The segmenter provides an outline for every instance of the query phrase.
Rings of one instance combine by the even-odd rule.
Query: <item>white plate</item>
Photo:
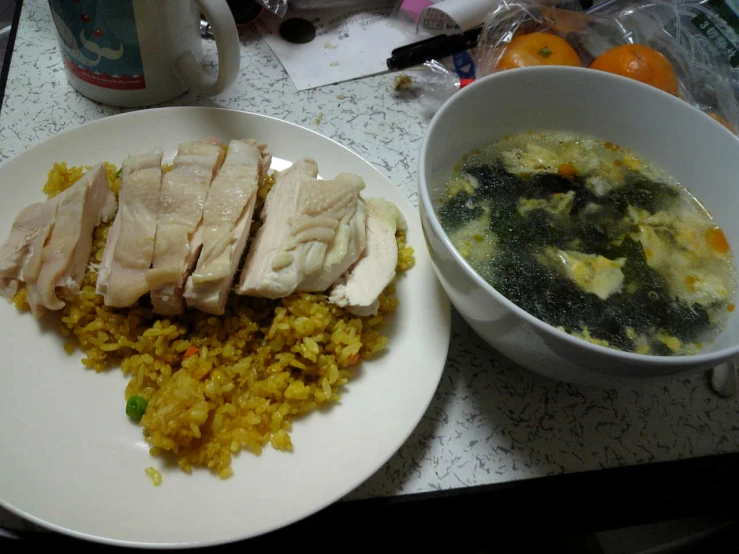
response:
[[[0,376],[0,505],[43,526],[74,536],[114,544],[163,547],[211,545],[246,538],[277,529],[309,515],[340,499],[379,469],[405,441],[427,409],[442,374],[450,338],[450,307],[433,274],[416,210],[378,170],[345,147],[305,128],[256,114],[208,108],[167,108],[129,113],[92,122],[49,139],[0,166],[0,241],[5,240],[15,215],[29,203],[44,199],[40,189],[54,161],[77,165],[108,161],[119,165],[126,155],[162,147],[171,160],[179,142],[211,135],[224,139],[253,137],[268,143],[278,161],[309,157],[316,160],[323,177],[345,171],[360,174],[368,184],[364,196],[381,196],[396,202],[409,223],[408,240],[416,251],[416,266],[401,279],[398,288],[400,306],[394,318],[387,353],[363,364],[361,374],[346,386],[339,405],[296,422],[292,434],[294,453],[276,452],[268,446],[259,458],[244,451],[233,460],[234,477],[222,482],[202,468],[189,475],[150,456],[140,429],[125,417],[124,389],[128,379],[117,369],[100,375],[83,369],[79,356],[66,356],[56,323],[42,324],[0,299],[2,366]],[[154,465],[163,473],[163,485],[155,488],[143,469]]]

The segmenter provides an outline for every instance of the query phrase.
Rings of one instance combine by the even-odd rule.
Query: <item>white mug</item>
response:
[[[48,0],[56,28],[67,77],[71,86],[84,96],[101,103],[124,107],[139,107],[165,102],[191,89],[210,97],[221,92],[237,78],[240,64],[240,49],[237,27],[226,0]],[[218,76],[211,75],[199,64],[202,40],[200,32],[201,10],[211,26],[218,50]]]

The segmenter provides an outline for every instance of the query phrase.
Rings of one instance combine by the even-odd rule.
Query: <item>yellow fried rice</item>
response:
[[[131,308],[119,309],[104,306],[102,297],[95,292],[98,265],[102,257],[109,224],[96,228],[90,261],[80,295],[63,308],[60,329],[66,340],[64,348],[70,354],[81,348],[83,365],[98,372],[119,368],[131,377],[119,410],[124,418],[125,400],[137,394],[149,401],[140,422],[152,455],[173,455],[181,469],[190,473],[193,467],[208,467],[221,478],[232,476],[232,456],[244,449],[258,455],[268,442],[277,450],[292,450],[290,433],[292,419],[339,400],[341,387],[351,379],[357,363],[383,349],[389,340],[381,332],[385,316],[397,308],[393,282],[381,295],[379,315],[359,318],[328,302],[324,294],[296,293],[278,301],[232,295],[223,316],[216,317],[192,309],[177,318],[154,315],[147,295]],[[43,190],[50,198],[76,182],[88,168],[54,164]],[[413,249],[405,244],[405,236],[399,232],[398,272],[408,270],[414,264]],[[117,194],[120,184],[114,165],[106,164],[110,188]],[[268,177],[258,194],[258,211],[274,179]],[[27,309],[25,289],[21,289],[14,300],[18,309]]]

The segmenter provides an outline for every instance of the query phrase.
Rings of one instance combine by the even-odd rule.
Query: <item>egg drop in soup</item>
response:
[[[633,353],[655,355],[689,355],[717,337],[734,307],[736,272],[733,254],[724,234],[698,200],[668,174],[622,147],[587,136],[558,132],[527,132],[499,139],[466,155],[453,170],[438,210],[442,226],[461,255],[487,281],[512,302],[544,322],[591,343]]]

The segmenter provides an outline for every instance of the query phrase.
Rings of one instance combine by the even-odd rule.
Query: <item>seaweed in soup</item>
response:
[[[481,206],[475,202],[473,196],[467,193],[461,192],[447,199],[439,208],[439,215],[441,220],[447,233],[453,232],[465,223],[478,217],[482,214],[483,210]]]
[[[570,178],[554,173],[542,172],[534,175],[528,178],[530,184],[529,186],[534,194],[538,194],[542,196],[573,191],[580,192],[585,191],[584,180],[579,177]]]
[[[656,181],[630,175],[624,185],[613,189],[605,199],[623,214],[630,205],[654,213],[667,207],[680,199],[680,191],[676,186]]]
[[[488,165],[479,165],[470,167],[464,169],[464,173],[474,178],[476,183],[474,196],[479,200],[492,198],[499,199],[510,197],[515,198],[521,185],[521,180],[507,171],[501,162]]]
[[[604,256],[610,258],[627,258],[623,269],[626,286],[636,290],[641,290],[661,296],[666,295],[666,283],[664,278],[655,270],[648,265],[647,259],[641,244],[629,236],[625,236],[619,245],[609,244],[603,251]]]
[[[538,261],[534,251],[521,248],[517,253],[509,250],[500,254],[492,264],[496,287],[502,294],[535,317],[571,333],[587,328],[589,334],[623,350],[632,351],[635,343],[628,335],[627,328],[646,334],[660,328],[684,341],[696,340],[709,324],[708,312],[698,304],[689,305],[669,295],[662,279],[656,278],[648,285],[643,285],[639,278],[634,278],[643,268],[629,273],[629,278],[643,286],[631,293],[620,293],[603,300],[592,294],[585,292],[574,283]],[[626,266],[633,264],[633,260],[628,260]],[[661,344],[653,340],[652,345]]]
[[[592,342],[632,352],[660,355],[693,353],[702,341],[717,333],[734,300],[735,270],[730,252],[725,258],[715,257],[705,262],[700,246],[683,242],[701,233],[683,230],[685,205],[701,206],[666,175],[621,149],[608,147],[592,139],[554,133],[536,136],[530,149],[531,134],[497,142],[465,158],[456,172],[465,186],[452,188],[439,209],[440,221],[458,248],[464,247],[474,268],[506,297],[538,319]],[[480,224],[496,244],[457,244],[456,240],[468,240],[472,233],[480,240]],[[704,209],[697,225],[714,225]],[[704,288],[687,291],[688,277]],[[452,235],[461,226],[466,233]],[[647,252],[645,245],[662,251]],[[684,266],[697,275],[683,273]]]

